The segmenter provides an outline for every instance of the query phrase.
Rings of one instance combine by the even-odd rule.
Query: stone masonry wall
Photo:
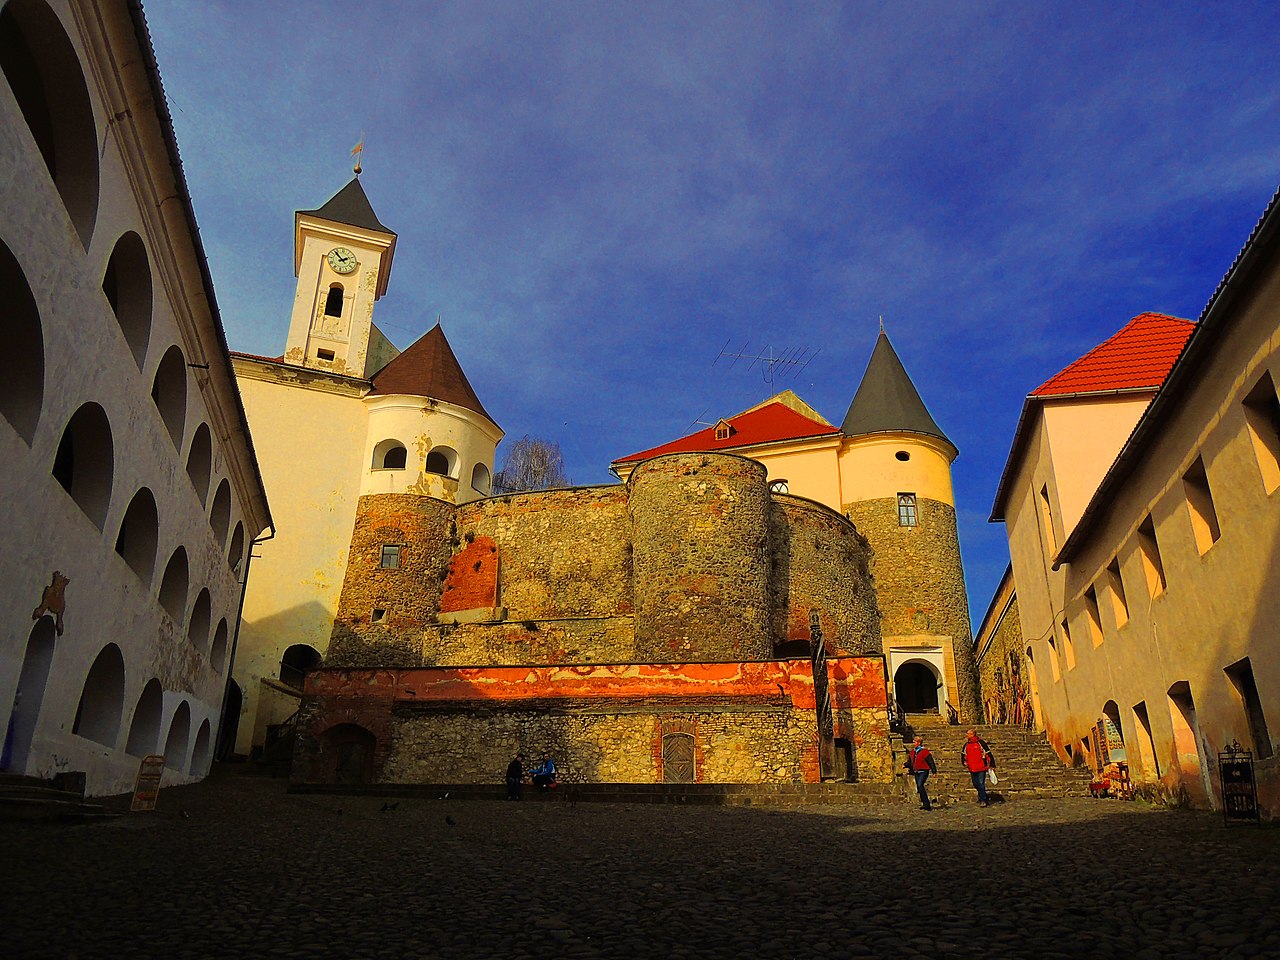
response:
[[[421,664],[421,636],[426,625],[436,623],[443,581],[452,550],[454,505],[430,498],[404,494],[361,496],[358,505],[345,578],[325,664],[331,666],[403,666]],[[388,545],[401,547],[398,567],[382,568],[382,547]]]
[[[918,524],[914,527],[899,526],[896,497],[846,504],[846,513],[872,546],[872,567],[881,615],[882,637],[931,635],[951,637],[954,645],[959,699],[958,709],[964,722],[976,722],[982,715],[976,671],[974,666],[969,618],[954,506],[924,498],[918,498]]]
[[[428,627],[424,634],[422,664],[442,666],[628,662],[635,660],[634,628],[632,617],[622,617],[480,623]]]
[[[1029,671],[1019,617],[1016,595],[1005,610],[978,667],[982,692],[985,722],[995,724],[1005,723],[1022,725],[1032,721]]]
[[[774,495],[770,513],[770,578],[775,642],[810,640],[810,612],[817,609],[829,654],[877,654],[882,648],[876,597],[870,572],[871,550],[866,540],[848,520],[822,506],[800,498]]]
[[[668,455],[637,466],[626,485],[632,524],[637,657],[646,662],[703,662],[769,658],[773,652],[768,574],[769,502],[764,466],[754,460],[718,454]]]
[[[625,486],[614,485],[526,493],[475,501],[457,508],[458,537],[490,538],[497,547],[499,559],[499,605],[506,608],[509,621],[616,616],[631,614],[631,562]]]

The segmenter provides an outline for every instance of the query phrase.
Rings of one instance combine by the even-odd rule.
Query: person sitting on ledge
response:
[[[544,753],[542,762],[531,771],[534,784],[541,790],[545,791],[556,785],[556,767],[550,753]]]

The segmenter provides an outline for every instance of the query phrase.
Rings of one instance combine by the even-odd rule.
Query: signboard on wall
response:
[[[153,811],[156,807],[164,766],[164,755],[148,755],[142,759],[136,781],[130,811],[137,812]]]

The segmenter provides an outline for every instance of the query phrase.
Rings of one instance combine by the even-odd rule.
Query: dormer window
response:
[[[715,440],[728,440],[736,432],[735,428],[726,420],[722,419],[715,425]]]

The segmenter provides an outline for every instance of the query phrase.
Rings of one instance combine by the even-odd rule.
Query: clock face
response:
[[[335,272],[343,275],[352,273],[357,267],[356,257],[350,250],[344,247],[338,247],[329,252],[326,259],[329,265]]]

